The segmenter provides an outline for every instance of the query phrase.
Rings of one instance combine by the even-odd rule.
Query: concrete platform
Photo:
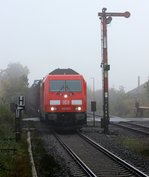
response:
[[[30,118],[24,118],[21,120],[26,121],[33,121],[37,122],[41,120],[40,119],[39,117],[32,117]]]
[[[110,117],[110,121],[113,122],[119,122],[124,121],[122,122],[131,121],[149,121],[149,118],[144,118],[140,117],[139,119],[139,117],[135,118],[124,118],[118,117],[114,116],[116,117],[112,116],[114,117]],[[93,117],[89,117],[88,116],[87,121],[93,121]],[[95,121],[101,121],[101,118],[97,117],[95,117]]]

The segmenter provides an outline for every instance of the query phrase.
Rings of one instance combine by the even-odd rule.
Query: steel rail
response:
[[[53,132],[53,133],[56,138],[60,143],[66,150],[69,154],[83,170],[86,174],[87,176],[92,177],[97,177],[89,168],[75,153],[63,142],[55,132]]]
[[[132,124],[133,123],[125,122],[125,124],[127,124],[127,125],[122,125],[123,124],[113,123],[113,122],[110,122],[110,124],[115,125],[115,126],[119,126],[119,127],[125,128],[129,130],[132,130],[132,131],[139,132],[139,133],[142,133],[142,134],[149,135],[149,132],[147,132],[143,130],[141,130],[133,127],[129,127],[129,126],[135,126],[140,128],[148,129],[149,130],[149,127],[144,127],[140,125]],[[128,125],[128,126],[127,126]]]
[[[92,140],[88,137],[80,133],[78,133],[79,135],[80,136],[93,146],[101,151],[113,160],[115,161],[124,167],[128,170],[130,171],[135,175],[136,175],[140,177],[149,177],[149,176],[133,166],[120,158],[111,152],[100,145],[94,141]]]

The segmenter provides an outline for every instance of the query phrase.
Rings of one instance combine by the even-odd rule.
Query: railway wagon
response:
[[[73,70],[68,68],[69,69],[57,69],[48,74],[41,82],[40,89],[40,109],[41,119],[46,121],[52,126],[55,128],[60,129],[80,129],[85,123],[86,125],[86,103],[87,105],[86,96],[86,82],[83,77],[83,76]]]

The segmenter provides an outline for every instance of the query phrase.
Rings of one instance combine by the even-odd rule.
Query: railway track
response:
[[[83,170],[85,176],[96,177],[94,176],[105,177],[110,177],[114,176],[114,177],[118,176],[118,177],[122,176],[127,177],[125,176],[134,177],[140,176],[143,177],[147,177],[147,175],[137,169],[126,162],[122,160],[110,152],[82,134],[78,134],[64,135],[54,133],[57,139],[61,144],[79,165]],[[78,174],[78,176],[83,176],[82,174]]]
[[[110,121],[110,124],[124,128],[134,131],[138,133],[144,134],[145,135],[149,135],[149,126],[142,125],[130,122],[122,122],[124,121],[118,122],[114,122]],[[93,113],[89,112],[86,114],[89,116],[93,116]],[[100,115],[99,114],[95,114],[96,117],[100,117]]]
[[[138,133],[144,134],[145,135],[149,135],[149,127],[142,125],[137,124],[129,122],[117,122],[119,123],[110,122],[110,124],[118,126],[124,128],[134,131]]]

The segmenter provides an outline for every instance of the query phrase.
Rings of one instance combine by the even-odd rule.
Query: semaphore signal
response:
[[[108,72],[110,69],[110,65],[108,63],[108,58],[107,41],[107,24],[110,24],[112,20],[112,17],[123,17],[128,18],[130,15],[131,14],[127,11],[123,13],[120,13],[106,12],[107,9],[105,8],[103,8],[101,14],[99,11],[98,16],[100,17],[101,23],[101,34],[102,58],[102,64],[101,62],[103,81],[103,116],[101,120],[101,127],[104,128],[104,133],[108,133],[109,131],[108,124],[109,126],[109,100],[108,83]]]

